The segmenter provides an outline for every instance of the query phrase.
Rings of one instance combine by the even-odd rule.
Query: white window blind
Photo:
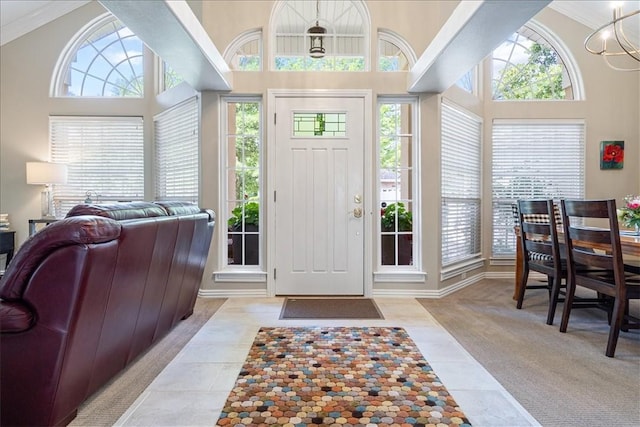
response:
[[[199,115],[197,97],[194,97],[154,117],[155,163],[155,200],[179,200],[198,203],[199,175]]]
[[[557,200],[563,198],[584,198],[584,122],[575,120],[503,120],[493,121],[492,183],[493,187],[493,229],[492,252],[495,257],[511,257],[515,255],[516,243],[512,206],[518,199],[549,198]]]
[[[143,119],[139,117],[91,117],[51,116],[50,121],[50,133],[51,161],[68,164],[68,175],[67,184],[53,186],[54,203],[57,216],[62,216],[72,207],[90,197],[93,202],[107,202],[144,200],[144,164],[143,141]]]
[[[442,106],[441,143],[441,175],[442,267],[459,262],[479,257],[481,250],[481,124],[480,119],[455,106],[443,102]]]

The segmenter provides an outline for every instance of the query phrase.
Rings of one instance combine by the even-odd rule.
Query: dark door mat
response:
[[[286,298],[281,312],[280,319],[385,319],[373,299],[365,298]]]

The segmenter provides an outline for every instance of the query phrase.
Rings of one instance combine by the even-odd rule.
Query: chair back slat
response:
[[[611,274],[620,284],[620,292],[624,292],[625,283],[624,266],[621,249],[619,229],[617,220],[615,200],[562,200],[563,218],[568,256],[569,272],[576,269],[576,265],[583,267],[592,267],[609,270]],[[593,219],[607,219],[608,228],[598,228],[582,225],[586,222]],[[596,244],[600,249],[592,251],[586,249]],[[581,280],[578,276],[577,282],[579,285]]]
[[[539,253],[551,256],[553,256],[553,247],[551,241],[542,241],[528,240],[524,243],[526,244],[526,248],[528,252],[532,252]]]
[[[612,256],[602,253],[598,253],[591,251],[584,251],[574,247],[574,249],[572,253],[573,257],[573,261],[577,264],[613,271],[614,267],[614,261]]]
[[[520,243],[523,253],[525,262],[539,263],[543,265],[527,266],[546,274],[551,274],[555,272],[560,272],[560,251],[558,243],[557,231],[555,217],[551,212],[554,212],[554,205],[552,200],[518,200],[518,214],[520,226]]]

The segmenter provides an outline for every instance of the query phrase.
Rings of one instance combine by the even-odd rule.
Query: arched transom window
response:
[[[493,100],[540,100],[547,99],[551,100],[574,99],[573,83],[564,61],[550,42],[528,26],[524,26],[510,37],[493,52],[492,73],[492,80]]]
[[[144,46],[141,40],[111,14],[107,14],[100,17],[89,24],[77,34],[67,47],[57,68],[55,76],[53,92],[53,96],[112,97],[143,97],[143,54]]]
[[[287,71],[365,71],[369,69],[368,63],[369,29],[370,24],[366,7],[361,0],[283,0],[274,6],[271,28],[275,28],[272,46],[273,63],[274,70]],[[313,26],[323,27],[326,31],[322,37],[324,53],[321,57],[312,58],[309,52],[311,45],[311,38],[307,32]]]

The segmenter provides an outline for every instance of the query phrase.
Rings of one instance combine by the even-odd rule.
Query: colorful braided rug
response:
[[[467,426],[471,425],[404,329],[380,327],[264,327],[259,330],[236,382],[217,422],[216,426],[290,426],[295,427],[318,426]]]

